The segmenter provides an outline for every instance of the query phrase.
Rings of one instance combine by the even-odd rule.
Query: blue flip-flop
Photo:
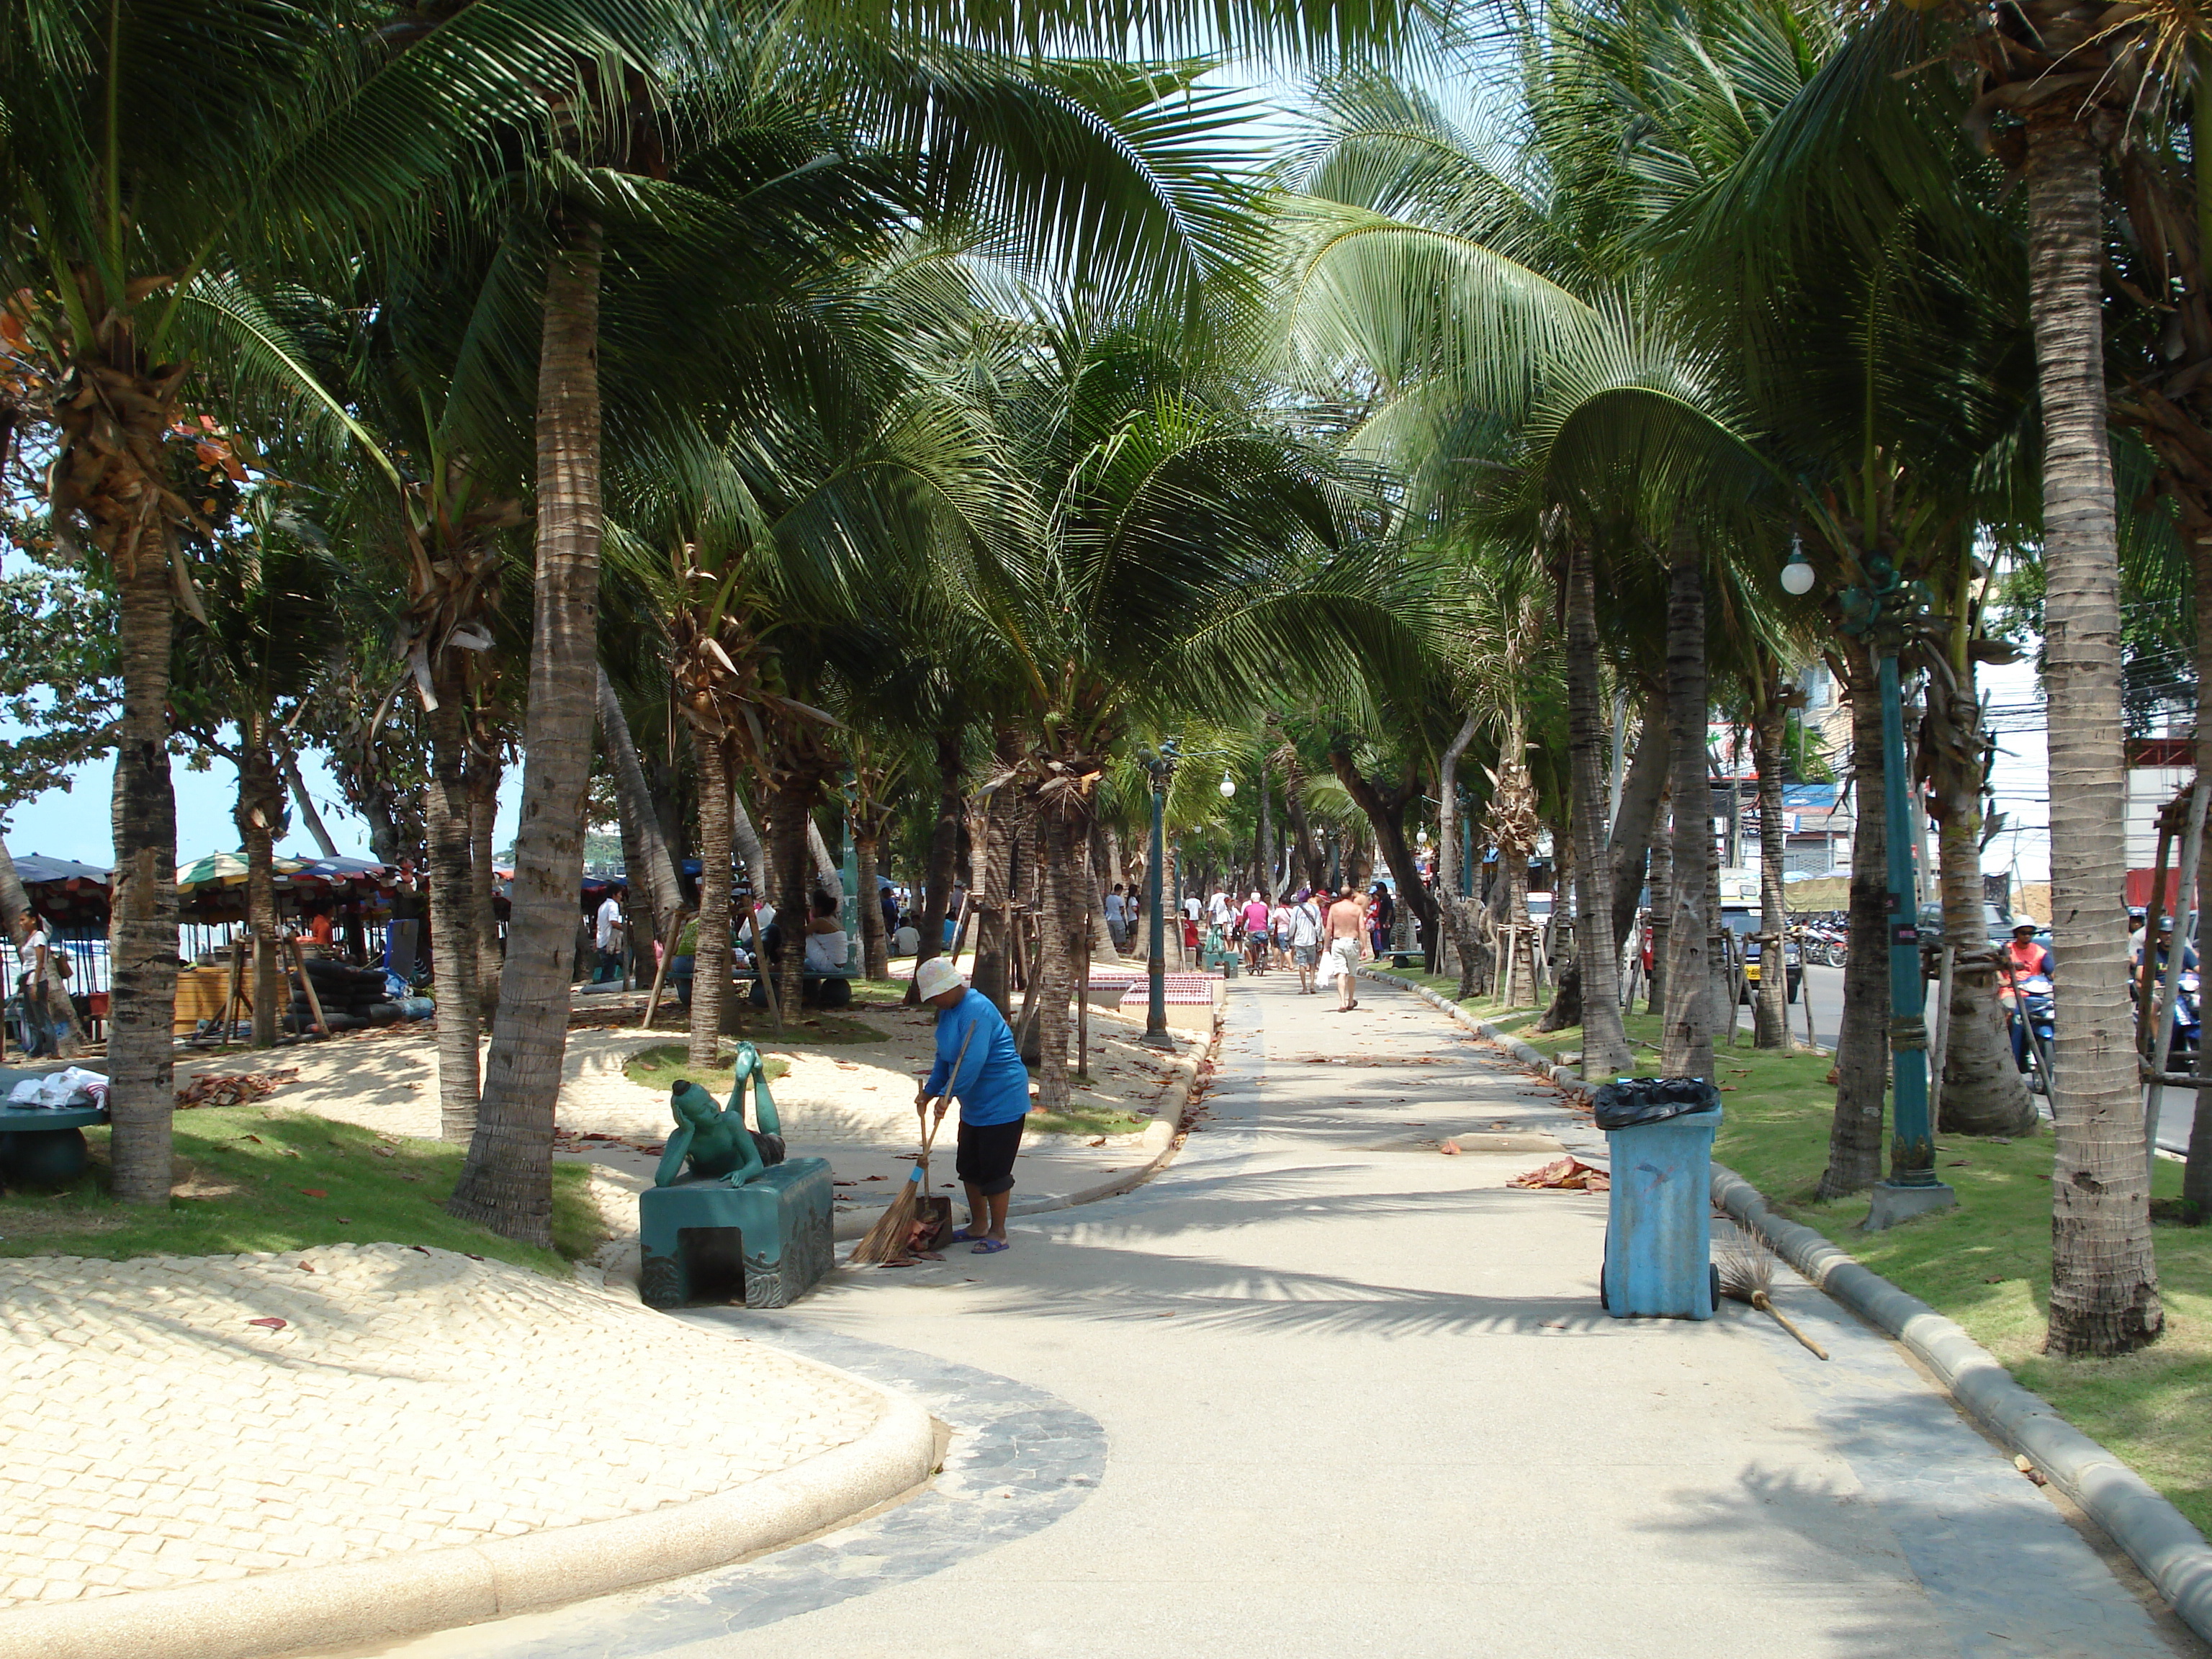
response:
[[[951,1242],[980,1242],[988,1237],[987,1233],[977,1232],[968,1227],[963,1227],[951,1234]]]
[[[1011,1247],[1007,1242],[984,1237],[976,1243],[970,1254],[976,1255],[987,1255],[1004,1252]]]

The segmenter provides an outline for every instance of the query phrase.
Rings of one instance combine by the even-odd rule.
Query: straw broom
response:
[[[1718,1264],[1721,1294],[1766,1313],[1808,1350],[1824,1361],[1829,1358],[1828,1353],[1772,1304],[1770,1295],[1775,1264],[1774,1255],[1763,1241],[1751,1235],[1739,1234],[1723,1243]]]
[[[852,1264],[878,1265],[905,1255],[907,1244],[927,1191],[931,1146],[941,1117],[933,1123],[929,1110],[931,1103],[941,1105],[946,1096],[942,1094],[916,1108],[922,1124],[921,1152],[906,1182],[881,1216],[854,1249],[848,1260]],[[975,1028],[972,1022],[963,1039],[953,1066],[948,1073],[947,1090],[957,1079]]]

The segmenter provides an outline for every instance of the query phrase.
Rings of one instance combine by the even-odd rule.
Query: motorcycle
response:
[[[2043,1091],[2045,1066],[2055,1036],[2055,992],[2049,975],[2037,973],[2018,980],[2011,1012],[2011,1029],[2014,1050],[2020,1070],[2028,1075],[2031,1090]]]

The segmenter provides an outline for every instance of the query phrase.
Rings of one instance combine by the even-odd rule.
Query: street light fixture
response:
[[[1909,636],[1926,623],[1931,596],[1923,584],[1906,580],[1887,556],[1877,553],[1864,560],[1865,581],[1838,594],[1843,630],[1865,641],[1875,659],[1881,709],[1893,1069],[1893,1134],[1890,1176],[1875,1187],[1865,1227],[1873,1231],[1957,1203],[1954,1190],[1936,1176],[1929,1096],[1923,981],[1917,927],[1918,909],[1912,860],[1911,786],[1905,762],[1898,653]],[[1810,592],[1816,578],[1799,544],[1793,544],[1792,557],[1779,574],[1784,589],[1798,597]]]
[[[1784,592],[1794,597],[1803,597],[1812,592],[1817,581],[1817,574],[1802,550],[1802,542],[1794,537],[1791,555],[1780,573],[1779,582]]]
[[[1224,770],[1218,787],[1221,796],[1225,799],[1233,798],[1237,793],[1237,784],[1230,771]]]

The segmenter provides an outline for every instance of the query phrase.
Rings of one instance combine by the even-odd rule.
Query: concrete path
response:
[[[1546,1129],[1588,1147],[1559,1098],[1410,995],[1370,985],[1348,1016],[1283,978],[1238,983],[1210,1117],[1164,1176],[1127,1198],[1016,1225],[1010,1253],[839,1279],[791,1311],[747,1328],[915,1392],[964,1434],[960,1377],[982,1371],[1064,1407],[1030,1444],[982,1405],[973,1414],[1000,1488],[960,1462],[926,1529],[883,1518],[806,1549],[647,1594],[378,1652],[543,1659],[669,1653],[740,1659],[811,1651],[863,1659],[933,1647],[1139,1659],[1345,1651],[1396,1656],[2076,1656],[2130,1659],[2202,1651],[2152,1618],[2054,1508],[1882,1340],[1794,1280],[1778,1297],[1835,1355],[1823,1365],[1765,1320],[1730,1306],[1713,1322],[1613,1322],[1595,1306],[1604,1199],[1505,1188],[1540,1152],[1439,1157],[1434,1141],[1467,1129]],[[993,1500],[1035,1510],[1031,1522],[995,1522]],[[1103,1430],[1103,1476],[1096,1469],[1083,1424]]]

